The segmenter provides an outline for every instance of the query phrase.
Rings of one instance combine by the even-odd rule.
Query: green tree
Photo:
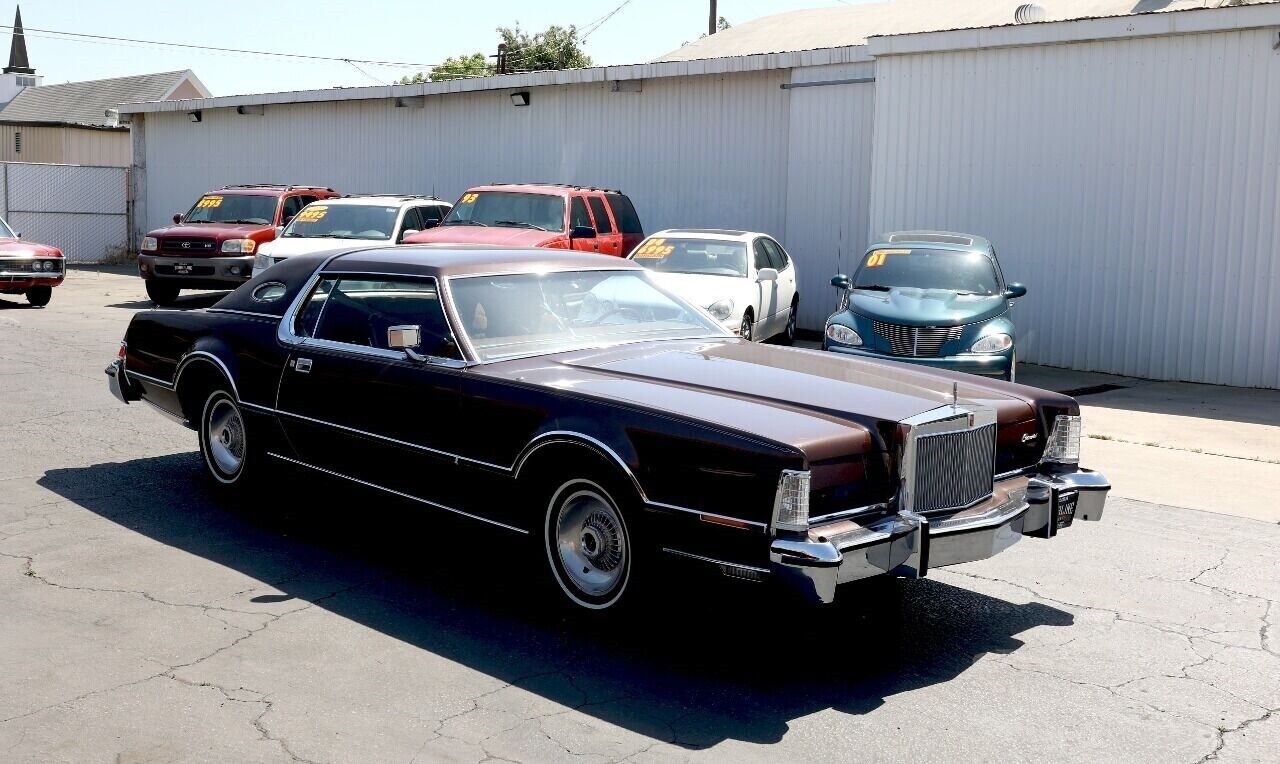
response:
[[[429,73],[418,72],[410,76],[403,77],[398,80],[398,84],[414,84],[432,81],[450,80],[465,77],[486,76],[495,73],[495,67],[488,59],[484,53],[477,52],[473,54],[446,58],[440,65],[433,67]]]
[[[590,67],[593,61],[582,49],[582,41],[575,26],[564,27],[553,25],[542,32],[534,34],[526,33],[518,24],[514,27],[499,27],[497,31],[507,47],[507,72],[557,70]]]

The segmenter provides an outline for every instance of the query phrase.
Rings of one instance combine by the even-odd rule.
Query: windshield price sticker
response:
[[[199,208],[207,209],[220,207],[223,201],[223,196],[203,196],[198,202],[196,206]]]
[[[459,204],[472,204],[477,201],[479,194],[475,192],[469,192],[471,193],[464,194],[462,198],[460,199]]]
[[[298,222],[315,222],[321,220],[327,213],[327,206],[312,206],[304,209],[297,216]]]
[[[868,255],[866,262],[866,267],[877,267],[885,264],[887,256],[894,255],[910,254],[911,249],[880,249],[872,252]]]
[[[647,242],[631,256],[635,259],[663,259],[669,255],[674,251],[674,246],[665,244],[665,239],[652,239]]]

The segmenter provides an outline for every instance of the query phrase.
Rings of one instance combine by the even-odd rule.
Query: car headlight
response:
[[[984,336],[971,346],[971,352],[978,353],[1000,353],[1010,348],[1013,344],[1013,340],[1010,335],[1001,333]]]
[[[247,254],[255,252],[256,242],[252,239],[231,239],[223,242],[221,249],[222,253],[237,253]]]
[[[271,256],[262,254],[258,254],[255,258],[254,265],[254,270],[265,270],[275,263]]]
[[[733,300],[729,298],[725,298],[716,301],[707,307],[707,311],[714,317],[719,320],[727,320],[732,315],[734,304]]]
[[[832,323],[827,326],[825,332],[827,337],[834,342],[845,345],[854,346],[861,346],[863,341],[859,334],[853,329],[844,325]]]
[[[1057,415],[1052,428],[1048,436],[1042,460],[1048,462],[1075,464],[1079,463],[1082,425],[1082,421],[1080,415]]]
[[[141,239],[140,250],[146,252],[156,251],[158,247],[158,242],[156,238],[148,236]]]

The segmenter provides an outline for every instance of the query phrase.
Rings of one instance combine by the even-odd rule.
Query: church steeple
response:
[[[20,6],[16,10],[8,67],[4,67],[3,73],[34,74],[34,68],[30,67],[25,42],[25,36],[21,19]]]

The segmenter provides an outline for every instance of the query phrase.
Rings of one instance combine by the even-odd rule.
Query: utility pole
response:
[[[717,31],[718,22],[717,5],[717,0],[710,0],[710,9],[708,25],[708,35],[714,35]]]

